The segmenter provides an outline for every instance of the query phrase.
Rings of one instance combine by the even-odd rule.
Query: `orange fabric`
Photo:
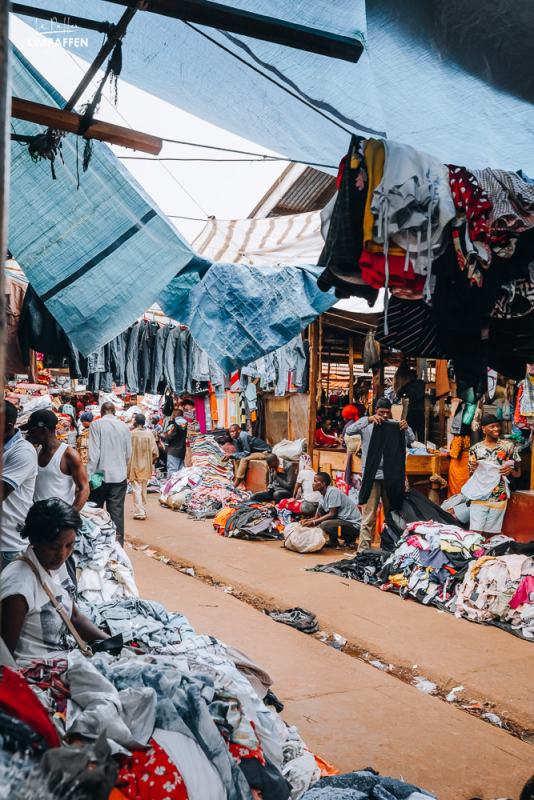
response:
[[[364,214],[363,230],[364,238],[364,248],[367,252],[374,253],[383,253],[383,245],[373,241],[372,232],[373,228],[374,216],[370,209],[374,191],[381,181],[383,176],[385,160],[385,148],[382,141],[370,137],[365,144],[365,156],[369,179],[369,184]],[[406,256],[406,251],[394,242],[390,240],[389,247],[389,254],[393,256],[401,256],[404,260]]]
[[[237,509],[236,508],[226,507],[221,510],[216,516],[213,521],[214,530],[218,530],[219,534],[222,535],[226,522],[231,515],[234,514]]]
[[[460,493],[463,486],[469,479],[470,475],[469,468],[469,451],[465,450],[459,458],[451,458],[450,461],[448,481],[449,485],[448,490],[448,497],[455,495]]]
[[[109,800],[126,800],[126,796],[120,791],[118,789],[114,788],[109,796]]]
[[[321,771],[321,777],[330,776],[340,774],[340,771],[335,767],[333,765],[314,754],[314,757],[317,764]]]
[[[218,421],[219,418],[218,413],[217,399],[214,393],[209,394],[210,410],[212,422],[214,421]]]

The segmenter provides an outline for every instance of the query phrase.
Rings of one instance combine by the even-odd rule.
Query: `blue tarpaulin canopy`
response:
[[[351,134],[385,136],[429,152],[449,164],[534,171],[534,69],[530,33],[534,19],[534,6],[491,0],[480,14],[479,0],[404,0],[294,0],[233,0],[228,5],[361,40],[365,50],[356,64],[209,28],[190,25],[145,11],[136,13],[124,39],[121,78],[197,116],[293,159],[336,165],[347,149]],[[95,142],[93,161],[77,191],[76,140],[69,136],[64,143],[65,166],[58,169],[58,181],[52,181],[48,164],[32,164],[24,147],[14,144],[9,247],[39,294],[82,352],[87,353],[128,325],[159,296],[165,310],[198,330],[194,338],[221,364],[245,352],[254,358],[295,336],[299,314],[302,328],[312,316],[334,304],[333,294],[322,295],[311,288],[313,269],[280,267],[265,308],[280,308],[280,315],[267,319],[253,299],[265,290],[261,281],[255,286],[251,270],[245,280],[235,265],[210,267],[210,263],[194,257],[190,248],[105,145]],[[61,107],[63,100],[16,52],[13,73],[15,95]],[[54,0],[54,11],[116,22],[125,9],[102,0]],[[294,309],[288,317],[286,306],[268,305],[292,274]],[[102,43],[102,34],[83,30],[87,44],[75,54],[92,62]],[[16,122],[18,133],[35,133],[35,125]],[[239,296],[246,313],[234,313]],[[46,9],[49,0],[33,0],[34,4]],[[217,297],[213,276],[222,278]]]
[[[324,294],[317,289],[318,268],[271,267],[269,282],[257,274],[237,274],[235,265],[218,265],[217,292],[212,292],[211,262],[197,255],[106,145],[96,141],[88,172],[78,175],[79,163],[76,137],[70,135],[63,140],[63,162],[56,165],[57,180],[52,179],[49,161],[33,163],[24,144],[12,142],[9,247],[28,279],[68,335],[85,356],[111,339],[142,315],[163,291],[159,301],[165,313],[190,327],[198,344],[222,365],[231,362],[234,369],[286,343],[336,301],[332,293]],[[61,107],[65,102],[17,50],[13,51],[13,94],[18,97]],[[37,131],[35,124],[16,120],[17,134],[32,135]],[[237,290],[244,307],[239,313],[228,314]],[[261,296],[270,312],[251,313]],[[189,300],[192,287],[197,289]]]
[[[224,5],[362,40],[365,50],[356,64],[206,27],[196,26],[145,11],[137,13],[128,28],[123,47],[123,79],[199,117],[291,158],[336,165],[348,148],[349,134],[384,136],[432,153],[443,161],[477,168],[493,167],[534,172],[534,152],[531,145],[534,128],[534,55],[531,32],[534,27],[534,5],[506,0],[489,0],[481,7],[479,0],[296,0],[232,0]],[[54,0],[54,11],[116,22],[125,8],[102,0]],[[92,62],[102,42],[101,34],[83,30],[89,46],[76,48],[75,54]],[[50,0],[32,0],[32,4],[47,9]]]

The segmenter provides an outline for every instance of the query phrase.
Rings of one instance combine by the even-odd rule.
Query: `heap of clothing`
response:
[[[435,800],[436,796],[422,789],[398,779],[383,777],[370,768],[345,774],[324,777],[303,795],[302,800],[423,800],[428,797]]]
[[[202,480],[202,471],[196,467],[185,467],[170,477],[162,490],[159,500],[161,504],[169,507],[178,509],[183,508],[190,496],[193,490]]]
[[[224,507],[215,517],[213,522],[215,530],[222,536],[252,540],[283,540],[284,537],[276,526],[274,516],[275,510],[271,504],[266,504],[241,502],[241,503]]]
[[[186,506],[189,515],[199,519],[204,518],[214,518],[221,509],[233,503],[239,503],[249,498],[250,493],[230,488],[227,484],[222,484],[202,485],[194,489],[189,496]]]
[[[159,604],[141,600],[131,600],[92,608],[94,622],[106,626],[110,633],[126,633],[125,624],[130,623],[133,643],[143,643],[143,651],[124,651],[118,658],[102,652],[86,659],[78,650],[71,651],[66,660],[49,664],[37,660],[18,674],[4,666],[0,686],[0,769],[3,796],[10,800],[45,796],[50,800],[71,796],[74,786],[82,796],[166,800],[171,797],[181,800],[251,800],[254,791],[266,800],[298,800],[324,775],[338,772],[308,750],[295,727],[286,725],[277,712],[284,708],[270,690],[274,679],[245,653],[208,635],[197,635],[183,616],[169,613]],[[139,632],[147,620],[166,623],[157,630]],[[84,746],[63,743],[82,739]]]
[[[164,606],[156,602],[135,598],[96,604],[92,604],[85,602],[78,602],[79,609],[100,628],[105,630],[112,636],[122,634],[124,644],[136,644],[152,650],[159,647],[181,643],[189,636],[194,635],[194,631],[186,617],[175,613],[169,613]]]
[[[534,184],[523,175],[499,170],[470,170],[458,165],[444,165],[431,155],[396,142],[353,136],[348,153],[341,163],[338,178],[338,193],[322,212],[325,246],[318,262],[325,268],[317,284],[325,291],[334,286],[338,297],[360,296],[373,305],[381,287],[386,287],[385,307],[378,324],[376,340],[412,356],[453,360],[460,397],[474,402],[486,392],[488,366],[513,380],[522,380],[527,363],[534,362],[534,277],[529,269],[534,257]]]
[[[476,622],[486,622],[497,621],[511,625],[513,631],[528,639],[534,639],[534,560],[526,555],[513,554],[494,557],[486,554],[470,564],[464,583],[460,586],[454,603],[451,607],[457,617],[464,616]]]
[[[473,558],[484,552],[481,548],[483,537],[479,534],[464,530],[456,526],[432,522],[415,522],[408,525],[403,536],[398,542],[394,551],[385,562],[379,574],[382,589],[397,588],[402,596],[411,596],[426,604],[436,601],[444,603],[451,598],[458,583],[462,581]]]
[[[84,522],[77,534],[73,554],[73,558],[76,569],[76,577],[78,597],[91,604],[106,603],[139,596],[130,559],[116,538],[116,528],[107,511],[87,502],[80,513]]]

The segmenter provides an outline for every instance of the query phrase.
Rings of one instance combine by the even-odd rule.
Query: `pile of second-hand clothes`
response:
[[[140,599],[100,605],[91,616],[111,632],[125,632],[124,623],[129,621],[134,645],[142,641],[143,647],[122,650],[120,657],[101,652],[87,659],[76,649],[66,659],[49,664],[37,660],[17,673],[4,666],[0,683],[0,775],[5,800],[32,800],[36,797],[58,800],[71,796],[163,800],[250,800],[260,794],[265,800],[297,800],[324,775],[337,772],[307,749],[296,728],[285,724],[278,713],[283,707],[270,689],[274,681],[265,670],[243,652],[208,635],[197,635],[184,617],[167,612],[162,606]],[[146,634],[136,626],[158,619],[165,625]]]
[[[284,536],[276,526],[274,517],[275,511],[272,505],[268,504],[242,502],[237,504],[225,506],[215,517],[213,525],[216,531],[221,535],[229,537],[253,540],[283,540]]]
[[[397,588],[402,596],[412,596],[426,605],[436,600],[444,603],[450,599],[458,582],[462,580],[473,557],[485,552],[480,548],[484,538],[479,534],[455,526],[430,521],[410,523],[394,551],[385,562],[379,574],[382,589]]]
[[[450,610],[455,612],[457,617],[464,617],[477,622],[493,622],[525,638],[534,639],[534,560],[523,553],[496,556],[486,555],[470,563],[464,583],[459,588],[456,596],[450,606]]]
[[[223,462],[225,453],[213,436],[197,436],[191,446],[192,466],[184,468],[169,478],[162,491],[160,502],[164,505],[176,509],[187,511],[189,515],[198,519],[213,518],[221,508],[247,499],[251,494],[233,489],[233,465],[231,461]]]
[[[132,597],[138,597],[138,591],[135,583],[133,570],[130,560],[116,538],[116,528],[109,515],[105,510],[88,503],[80,512],[84,523],[77,535],[73,555],[76,568],[77,591],[80,598],[91,604],[114,601]]]

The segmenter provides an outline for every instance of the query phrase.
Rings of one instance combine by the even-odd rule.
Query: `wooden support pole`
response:
[[[530,489],[534,491],[534,440],[533,438],[532,447],[531,463],[530,482]],[[534,433],[533,436],[534,438]]]
[[[65,132],[77,134],[82,116],[72,112],[54,108],[35,102],[13,97],[12,102],[11,117],[32,122]],[[157,137],[121,126],[95,120],[84,135],[85,138],[96,139],[154,155],[158,155],[163,145],[163,140]]]
[[[348,392],[349,404],[353,404],[354,398],[354,339],[352,335],[349,335],[349,390]]]
[[[117,41],[123,37],[130,22],[135,15],[137,10],[146,6],[145,0],[139,0],[135,4],[127,8],[117,24],[116,24],[101,48],[95,59],[85,74],[80,83],[65,105],[64,110],[71,111],[83,94],[100,68],[111,53]]]
[[[9,0],[0,0],[0,385],[3,391],[4,382],[6,335],[5,294],[5,263],[7,256],[7,238],[9,199],[10,154],[10,108],[11,100],[9,59],[10,55],[9,30]],[[2,391],[0,398],[0,434],[3,442],[4,428],[4,400]],[[2,468],[2,453],[0,449],[0,473]],[[0,639],[0,648],[5,647]]]
[[[377,346],[379,355],[379,365],[377,370],[373,372],[372,384],[373,394],[373,410],[378,399],[384,395],[384,364],[382,346],[377,342]]]
[[[145,7],[147,12],[160,15],[265,41],[273,42],[289,47],[355,63],[358,61],[363,51],[363,45],[358,39],[306,26],[287,20],[273,18],[227,4],[214,2],[210,0],[150,0]],[[116,4],[126,6],[132,0],[107,0]]]
[[[308,432],[308,454],[312,456],[315,443],[315,439],[317,408],[317,388],[318,374],[319,352],[319,323],[317,319],[309,326],[309,409]]]

